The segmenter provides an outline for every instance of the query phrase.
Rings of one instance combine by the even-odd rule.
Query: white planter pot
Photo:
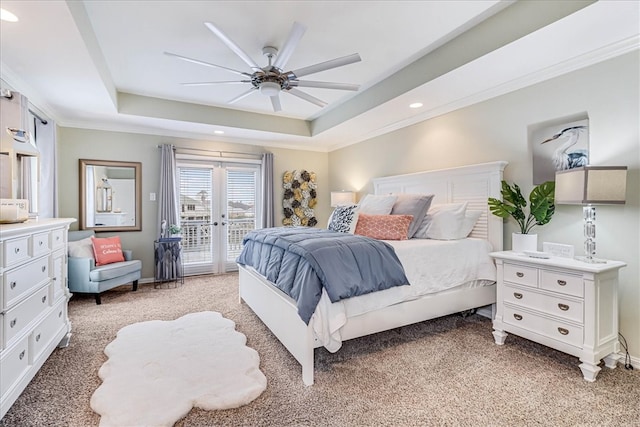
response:
[[[537,251],[537,234],[530,234],[512,233],[512,251],[516,252],[533,251]]]

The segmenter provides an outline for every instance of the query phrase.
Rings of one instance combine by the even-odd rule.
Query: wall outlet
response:
[[[555,243],[547,242],[543,242],[543,251],[557,257],[572,258],[574,257],[574,246],[570,245]]]
[[[149,200],[152,201],[156,201],[156,193],[152,192],[149,195]]]

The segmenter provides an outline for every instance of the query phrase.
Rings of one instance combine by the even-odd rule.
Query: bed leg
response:
[[[306,363],[302,365],[302,372],[303,382],[305,386],[309,386],[313,385],[314,381],[314,370],[313,359],[312,359],[310,364]]]

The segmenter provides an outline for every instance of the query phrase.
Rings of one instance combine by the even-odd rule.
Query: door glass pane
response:
[[[227,167],[227,183],[226,187],[227,201],[227,216],[228,220],[226,250],[227,254],[227,262],[234,262],[239,255],[242,248],[242,241],[245,235],[250,231],[256,229],[256,206],[257,180],[258,174],[256,169],[237,168]]]
[[[212,232],[211,228],[212,218],[212,168],[178,167],[178,173],[180,196],[180,212],[183,248],[182,253],[183,261],[186,269],[191,265],[204,263],[211,265],[213,259],[212,248]]]

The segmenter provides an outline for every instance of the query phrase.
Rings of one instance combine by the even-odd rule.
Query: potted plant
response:
[[[524,210],[527,206],[527,200],[524,198],[518,185],[514,183],[512,186],[503,180],[501,189],[502,201],[495,198],[489,198],[488,201],[491,213],[501,218],[506,219],[513,217],[519,225],[520,233],[513,233],[512,238],[512,251],[521,252],[528,250],[533,251],[537,250],[537,235],[529,233],[536,226],[540,226],[548,223],[551,219],[555,211],[554,199],[555,185],[555,181],[548,181],[534,187],[529,196],[529,213],[526,215]]]
[[[175,224],[171,224],[169,227],[169,232],[170,236],[179,236],[181,232],[181,227]]]

